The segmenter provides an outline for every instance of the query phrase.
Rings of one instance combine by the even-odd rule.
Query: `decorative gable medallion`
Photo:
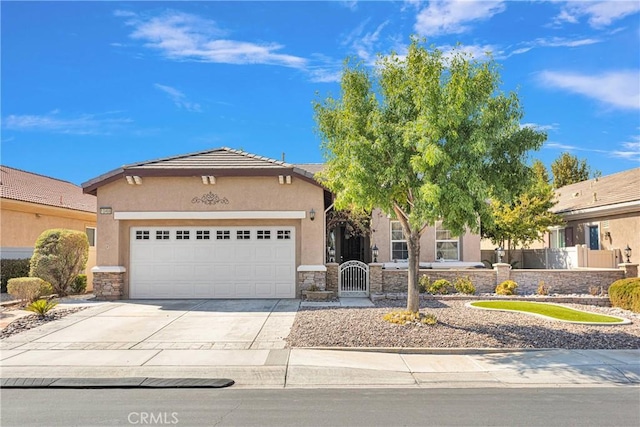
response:
[[[217,194],[210,192],[202,195],[202,197],[194,197],[191,202],[195,204],[201,203],[206,205],[227,204],[230,202],[226,197],[220,198]]]

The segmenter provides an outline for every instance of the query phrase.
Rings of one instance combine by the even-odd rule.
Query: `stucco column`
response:
[[[96,266],[91,269],[93,276],[93,292],[97,300],[118,300],[123,298],[124,292],[124,278],[126,270],[124,266]]]
[[[333,291],[337,296],[338,292],[338,279],[339,263],[327,263],[326,266],[327,269],[326,274],[326,290]]]
[[[626,278],[631,278],[640,277],[638,274],[638,264],[626,263],[622,263],[617,265],[619,266],[618,267],[624,271],[625,277]]]
[[[382,293],[383,290],[382,263],[370,263],[369,266],[369,286],[370,294],[378,293]]]
[[[506,280],[510,280],[511,265],[507,263],[497,263],[492,265],[495,272],[496,282],[496,286]]]

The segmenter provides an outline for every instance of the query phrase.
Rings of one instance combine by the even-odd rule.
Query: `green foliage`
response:
[[[444,279],[438,279],[429,285],[427,289],[428,293],[435,294],[448,294],[452,288],[451,284],[448,280]]]
[[[384,315],[383,319],[388,322],[401,325],[411,324],[434,325],[437,323],[437,319],[435,315],[431,314],[423,314],[419,312],[414,312],[407,310],[399,311],[401,310],[396,310],[391,312]]]
[[[86,291],[87,283],[87,275],[85,274],[79,274],[74,280],[70,287],[70,289],[71,293],[76,294],[82,294]]]
[[[465,294],[472,295],[476,293],[476,289],[471,280],[467,277],[463,278],[460,277],[455,280],[454,285],[455,290],[460,293]]]
[[[482,225],[482,236],[491,240],[493,244],[502,245],[507,242],[506,249],[513,250],[519,246],[528,247],[532,242],[543,240],[545,232],[552,226],[557,226],[564,223],[563,219],[549,210],[556,204],[554,190],[548,182],[548,175],[543,164],[537,159],[532,168],[532,173],[529,177],[527,187],[511,201],[504,202],[494,199],[490,202],[491,219]]]
[[[536,293],[541,296],[545,296],[549,294],[550,290],[549,286],[546,285],[544,281],[540,281],[538,285]]]
[[[80,231],[61,229],[51,229],[43,232],[36,241],[34,253],[31,259],[30,268],[30,276],[40,277],[51,283],[57,293],[62,296],[66,295],[77,276],[84,271],[88,256],[88,242],[86,234]]]
[[[419,293],[427,293],[429,288],[431,284],[430,278],[426,275],[422,275],[419,280]]]
[[[516,291],[518,286],[516,282],[510,280],[506,280],[496,286],[495,292],[499,295],[514,295],[518,292]]]
[[[9,279],[21,277],[25,277],[29,275],[29,265],[30,259],[0,259],[0,270],[1,292],[7,292],[7,284]]]
[[[608,293],[612,306],[634,311],[635,312],[640,312],[640,278],[629,278],[616,281],[609,286]]]
[[[55,301],[49,301],[42,299],[33,302],[25,308],[25,310],[33,312],[37,314],[41,317],[45,317],[49,311],[55,307],[58,303]]]
[[[551,167],[553,178],[553,187],[557,189],[564,186],[583,181],[588,180],[591,171],[585,159],[580,160],[576,157],[564,151],[557,159],[552,162]]]
[[[546,137],[544,133],[519,125],[524,113],[516,94],[500,92],[498,65],[493,61],[477,61],[460,49],[456,49],[445,57],[438,49],[428,50],[414,37],[405,57],[395,54],[381,55],[377,67],[371,69],[347,59],[341,81],[341,96],[314,102],[315,117],[327,165],[319,177],[325,186],[335,194],[335,208],[363,212],[378,207],[401,222],[407,241],[409,260],[407,309],[417,311],[419,304],[418,297],[420,238],[427,226],[443,219],[443,226],[459,236],[467,230],[478,231],[479,225],[491,216],[486,199],[506,200],[530,172],[525,162],[528,152],[541,146]]]
[[[15,278],[9,279],[7,289],[8,293],[17,299],[27,302],[32,302],[43,296],[53,294],[53,287],[47,282],[37,277],[21,277],[19,278]]]

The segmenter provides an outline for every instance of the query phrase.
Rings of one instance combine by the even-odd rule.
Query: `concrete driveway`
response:
[[[285,342],[300,304],[299,300],[138,300],[107,303],[94,303],[89,309],[42,327],[16,335],[6,340],[3,347],[7,351],[9,342],[22,350],[127,350],[182,349],[200,350],[219,349],[230,350],[281,349],[285,347]]]

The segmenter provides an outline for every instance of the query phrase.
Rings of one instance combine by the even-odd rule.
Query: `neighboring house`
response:
[[[623,262],[621,253],[628,245],[632,250],[631,262],[637,263],[640,258],[640,168],[588,180],[562,187],[556,190],[558,202],[551,211],[562,216],[567,225],[551,230],[547,237],[547,246],[551,248],[559,248],[583,245],[592,250],[616,250],[619,262]]]
[[[91,289],[91,269],[95,264],[96,222],[96,200],[94,196],[83,193],[82,188],[69,182],[28,172],[5,166],[0,166],[0,187],[1,191],[0,218],[0,254],[3,259],[23,259],[32,257],[35,242],[41,233],[47,229],[58,228],[71,229],[86,232],[89,240],[90,248],[87,266],[88,288]]]
[[[313,178],[322,165],[295,165],[227,148],[211,150],[127,165],[84,183],[84,192],[98,197],[97,265],[94,269],[96,294],[103,298],[294,298],[300,296],[303,281],[324,280],[328,251],[325,213],[332,208],[332,194]],[[375,210],[372,216],[370,236],[354,239],[349,249],[343,243],[336,253],[337,261],[356,258],[370,263],[372,244],[379,248],[378,262],[389,262],[406,259],[406,243],[397,224]],[[433,262],[439,254],[443,261],[480,261],[479,236],[469,234],[456,239],[445,230],[430,228],[423,239],[422,261]],[[334,229],[334,241],[348,240]]]

